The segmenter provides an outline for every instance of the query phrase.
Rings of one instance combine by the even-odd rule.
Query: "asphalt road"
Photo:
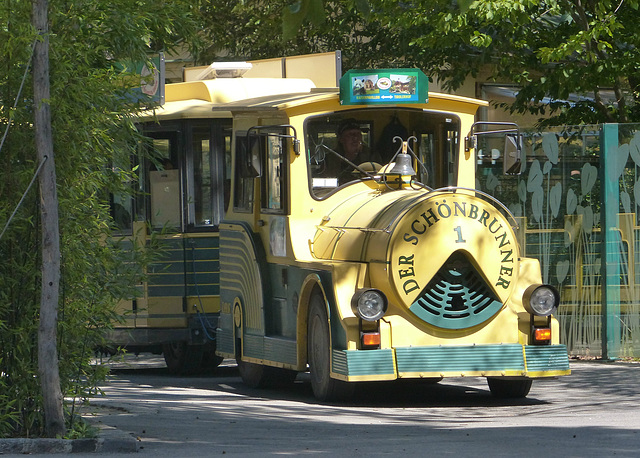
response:
[[[490,395],[485,380],[480,378],[446,379],[438,384],[402,383],[371,384],[360,389],[355,400],[347,404],[321,404],[314,400],[308,381],[301,375],[292,388],[284,390],[257,390],[244,387],[233,363],[225,363],[213,373],[195,377],[178,377],[168,374],[160,359],[139,357],[113,370],[113,378],[103,387],[105,396],[91,401],[91,420],[138,437],[138,454],[155,457],[236,455],[241,456],[290,455],[319,455],[336,457],[392,455],[399,456],[490,456],[583,457],[640,456],[640,365],[627,363],[571,362],[572,376],[535,381],[527,399],[516,401],[497,400]]]

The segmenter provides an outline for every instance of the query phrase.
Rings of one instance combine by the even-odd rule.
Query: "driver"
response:
[[[380,158],[373,154],[363,142],[363,136],[358,122],[354,119],[347,119],[341,122],[337,130],[337,135],[338,141],[337,152],[347,159],[352,163],[356,165],[371,163],[381,163]],[[339,166],[340,170],[339,177],[344,178],[339,181],[353,180],[353,167],[343,161]]]
[[[338,146],[337,151],[348,160],[356,164],[363,162],[363,139],[362,132],[358,124],[353,120],[346,120],[341,123],[337,130]]]

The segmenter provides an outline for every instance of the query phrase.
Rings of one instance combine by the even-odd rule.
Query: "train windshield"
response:
[[[326,197],[338,188],[362,179],[372,179],[388,164],[392,162],[403,141],[409,141],[409,145],[415,154],[414,163],[418,181],[430,187],[452,186],[455,182],[455,159],[459,148],[460,122],[455,115],[429,112],[417,109],[377,108],[373,109],[351,110],[310,118],[306,124],[306,151],[309,168],[309,182],[312,195],[317,198]]]

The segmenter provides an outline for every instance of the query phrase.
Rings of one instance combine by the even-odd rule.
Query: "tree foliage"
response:
[[[549,117],[543,124],[606,122],[626,122],[638,119],[636,70],[639,54],[640,38],[634,33],[639,17],[638,0],[550,0],[515,0],[475,1],[460,7],[450,0],[410,2],[411,8],[404,9],[396,3],[385,0],[371,0],[377,5],[379,17],[387,17],[386,27],[401,30],[409,45],[411,60],[418,62],[446,81],[449,88],[456,89],[467,75],[483,75],[486,79],[517,84],[521,88],[511,109],[518,112],[531,112]]]
[[[209,63],[216,60],[250,60],[340,50],[343,56],[343,68],[368,68],[374,66],[396,66],[401,60],[397,52],[398,43],[389,37],[389,33],[378,20],[366,20],[364,15],[367,10],[362,8],[363,0],[343,0],[332,2],[324,2],[324,10],[322,0],[302,0],[294,2],[286,0],[265,1],[261,0],[247,0],[240,2],[232,0],[203,1],[201,8],[203,18],[206,23],[203,33],[204,50],[197,56],[200,63]]]
[[[443,82],[446,89],[455,90],[470,76],[486,81],[517,84],[520,90],[513,104],[508,106],[512,111],[539,114],[546,124],[640,121],[639,95],[640,80],[635,69],[639,60],[640,38],[634,31],[640,18],[638,0],[415,0],[399,2],[395,0],[304,0],[268,2],[255,0],[240,2],[225,0],[208,3],[203,12],[210,25],[206,38],[214,44],[204,56],[212,60],[217,51],[226,50],[235,58],[261,58],[342,49],[344,58],[343,68],[415,66]],[[320,4],[324,5],[324,16],[318,12]]]
[[[148,0],[112,0],[108,2],[92,0],[49,0],[51,107],[58,183],[61,241],[62,274],[58,329],[58,349],[62,390],[65,396],[81,399],[96,393],[98,384],[105,376],[104,368],[90,363],[95,347],[114,315],[113,306],[118,299],[135,294],[134,288],[139,279],[138,255],[118,248],[118,243],[105,241],[112,227],[108,204],[109,191],[126,192],[133,176],[132,170],[114,168],[112,164],[129,164],[138,139],[134,124],[137,106],[124,96],[127,78],[116,62],[147,59],[150,52],[165,51],[191,37],[198,31],[198,13],[188,1],[159,2]],[[3,261],[0,265],[0,436],[37,436],[42,434],[44,422],[37,366],[37,335],[39,300],[39,235],[40,227],[37,192],[30,190],[0,242],[0,251]],[[32,47],[36,36],[30,24],[30,2],[5,0],[0,12],[0,53],[3,70],[0,74],[0,127],[2,136],[10,120],[10,127],[0,155],[0,224],[5,225],[38,167],[33,139],[33,112],[29,65]],[[26,81],[18,98],[18,91],[26,74]],[[74,408],[67,404],[68,414]]]

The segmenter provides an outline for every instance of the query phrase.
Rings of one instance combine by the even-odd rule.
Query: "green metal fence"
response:
[[[544,282],[555,285],[561,292],[561,305],[558,318],[561,324],[561,339],[572,355],[589,355],[612,359],[625,356],[640,357],[640,221],[638,209],[640,202],[640,124],[607,124],[596,126],[584,126],[542,131],[525,131],[526,168],[520,176],[505,176],[500,155],[480,150],[478,157],[478,188],[494,195],[509,207],[520,222],[519,237],[524,255],[540,259]]]

